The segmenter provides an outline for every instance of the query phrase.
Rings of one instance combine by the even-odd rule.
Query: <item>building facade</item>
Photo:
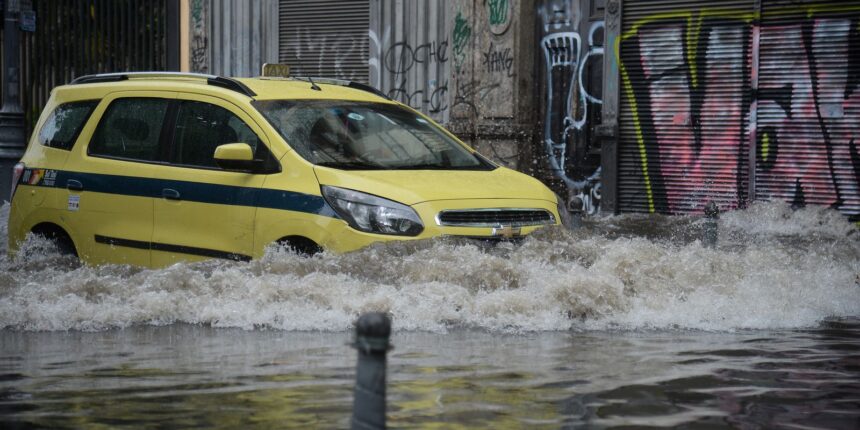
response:
[[[237,76],[257,76],[263,63],[287,63],[295,75],[334,77],[365,82],[441,122],[481,152],[506,165],[539,177],[565,196],[580,196],[588,213],[650,212],[676,214],[700,213],[707,202],[714,201],[723,209],[743,207],[755,200],[783,200],[798,206],[813,204],[834,207],[857,223],[860,217],[860,0],[726,0],[719,2],[696,0],[275,0],[157,0],[125,1],[77,0],[55,7],[53,2],[33,0],[39,30],[46,36],[26,39],[22,90],[33,118],[50,88],[83,73],[157,68]],[[78,18],[89,22],[86,33],[63,30]],[[132,34],[115,25],[119,16]]]

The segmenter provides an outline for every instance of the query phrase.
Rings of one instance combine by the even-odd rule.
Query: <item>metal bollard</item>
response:
[[[718,233],[719,208],[713,201],[709,201],[704,208],[705,220],[702,231],[702,240],[703,246],[710,248],[715,248],[717,243]]]
[[[391,321],[385,313],[368,313],[360,316],[355,325],[355,338],[352,346],[358,350],[358,358],[353,410],[351,425],[351,429],[386,429],[386,354],[391,348],[389,341],[391,329]]]
[[[570,214],[571,229],[577,229],[582,227],[583,209],[583,202],[581,198],[577,196],[575,196],[569,199],[567,209]]]

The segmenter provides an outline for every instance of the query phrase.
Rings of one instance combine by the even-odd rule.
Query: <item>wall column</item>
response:
[[[597,137],[602,141],[601,160],[602,180],[601,213],[609,215],[617,213],[618,145],[619,70],[618,61],[618,41],[621,34],[622,0],[609,0],[605,10],[605,51],[603,69],[603,88],[602,121],[597,130]]]

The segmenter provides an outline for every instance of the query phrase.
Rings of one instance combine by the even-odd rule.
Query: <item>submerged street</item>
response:
[[[577,231],[545,230],[521,243],[488,247],[469,242],[438,240],[382,245],[349,254],[304,258],[274,248],[263,259],[245,263],[218,261],[177,265],[158,270],[116,266],[87,267],[59,255],[46,244],[32,239],[15,259],[3,256],[0,273],[0,420],[5,428],[185,427],[326,428],[349,426],[356,351],[349,347],[351,324],[360,312],[376,310],[389,312],[395,329],[389,361],[389,426],[399,427],[557,428],[567,426],[801,426],[809,428],[856,428],[860,419],[860,361],[860,242],[856,228],[836,212],[812,207],[794,212],[785,204],[767,203],[721,216],[717,249],[707,249],[700,244],[701,218],[624,215],[593,220]],[[8,206],[4,206],[0,223],[5,228]]]
[[[388,425],[393,428],[542,428],[687,425],[697,428],[734,426],[856,429],[860,388],[857,359],[860,323],[856,318],[826,322],[812,329],[703,332],[683,330],[541,332],[513,334],[454,328],[447,333],[399,332],[393,336],[394,350],[389,354]],[[347,345],[351,336],[347,332],[318,333],[265,330],[216,329],[206,326],[175,324],[161,327],[144,326],[93,333],[71,332],[29,333],[5,330],[0,335],[3,346],[0,418],[6,428],[165,428],[348,428],[351,413],[356,351]]]
[[[860,0],[653,1],[643,0],[258,0],[2,0],[0,107],[0,430],[39,429],[521,428],[860,429]]]

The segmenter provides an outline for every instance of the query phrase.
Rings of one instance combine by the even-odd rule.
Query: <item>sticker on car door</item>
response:
[[[80,200],[80,195],[69,195],[68,200],[68,210],[71,211],[77,211],[79,210]]]

